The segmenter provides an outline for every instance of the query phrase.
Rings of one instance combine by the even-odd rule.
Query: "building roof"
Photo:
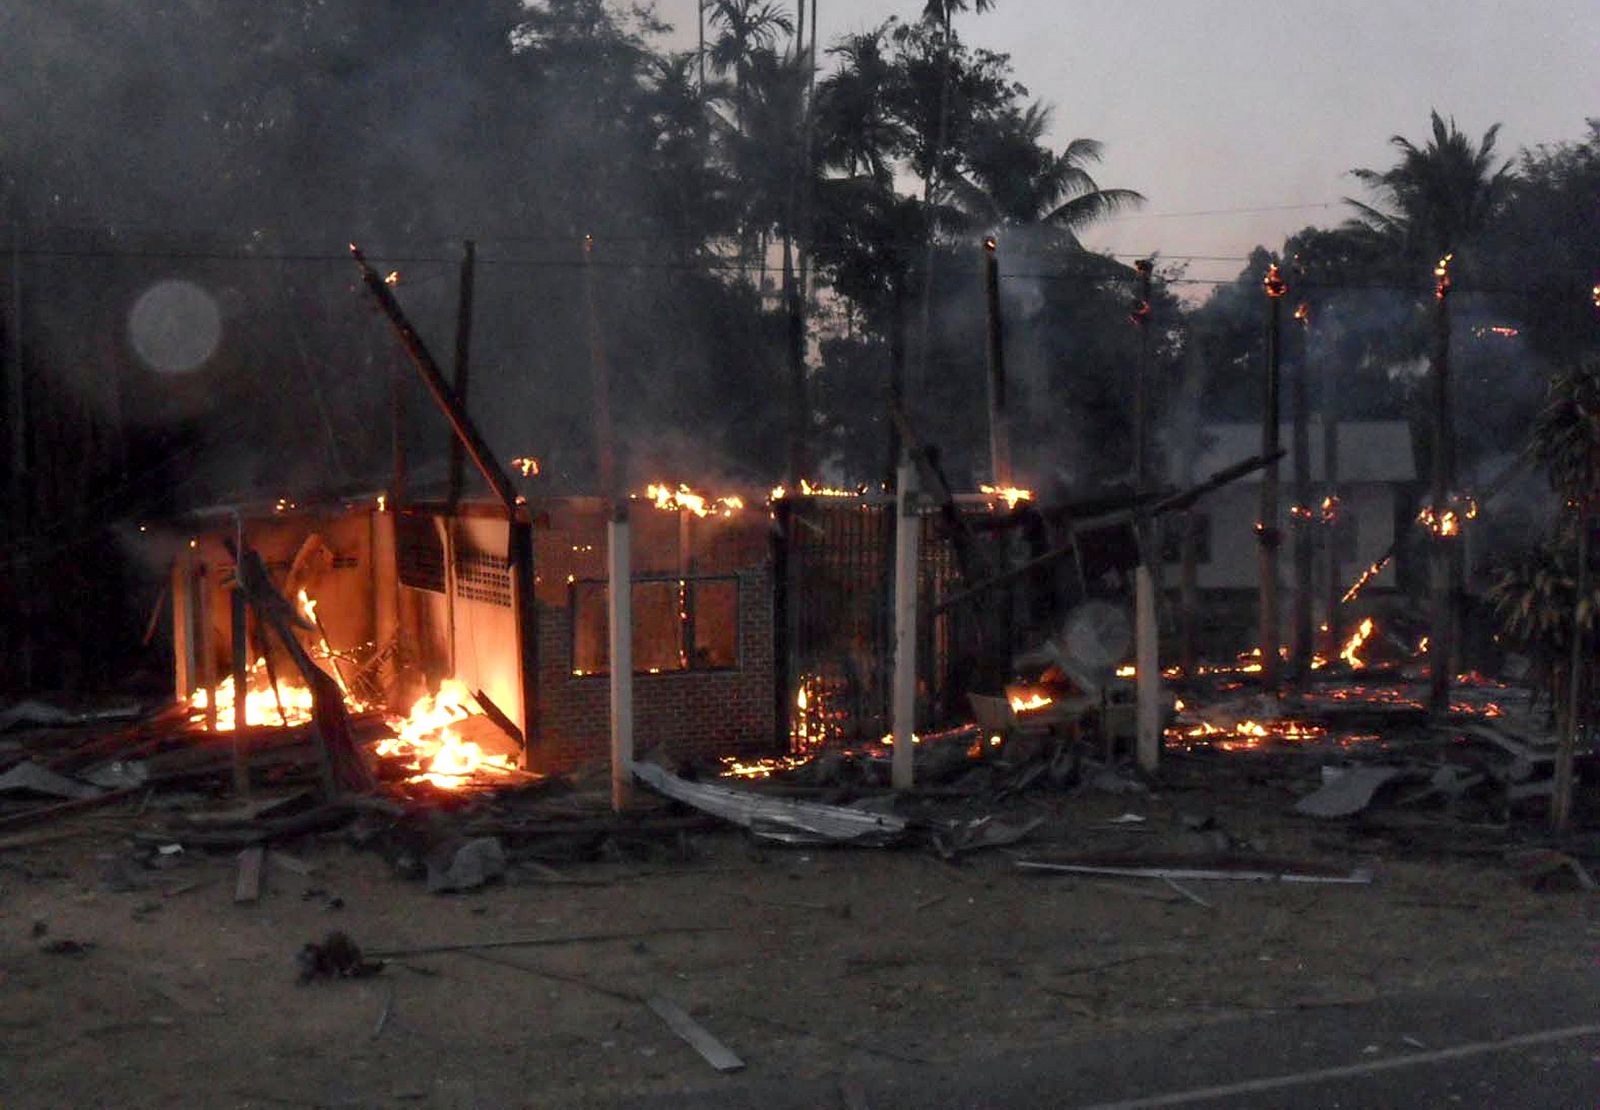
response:
[[[1417,478],[1410,424],[1404,421],[1351,421],[1338,424],[1338,481],[1343,482],[1410,482]],[[1191,471],[1175,453],[1171,463],[1171,480],[1179,485],[1204,478],[1228,466],[1258,455],[1261,449],[1261,427],[1259,423],[1217,423],[1200,426],[1200,450]],[[1321,420],[1313,419],[1309,425],[1310,466],[1312,481],[1323,481]],[[1280,473],[1287,477],[1293,463],[1293,423],[1285,422],[1280,425],[1280,444],[1287,452],[1280,464]],[[1258,470],[1241,480],[1259,483],[1263,471]]]

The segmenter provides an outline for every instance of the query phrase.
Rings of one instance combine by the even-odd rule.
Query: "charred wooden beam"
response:
[[[453,389],[445,379],[437,363],[382,277],[372,268],[356,245],[352,243],[349,248],[369,292],[390,321],[398,337],[460,442],[512,519],[517,513],[516,493],[511,482]]]

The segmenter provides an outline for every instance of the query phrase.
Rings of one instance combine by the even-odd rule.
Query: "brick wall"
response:
[[[635,750],[661,745],[674,756],[710,760],[726,755],[770,752],[774,745],[774,659],[771,576],[766,566],[739,569],[739,664],[736,669],[634,675]],[[577,676],[572,675],[571,610],[543,601],[538,606],[540,680],[538,714],[541,740],[530,754],[530,765],[541,771],[560,771],[605,758],[609,752],[609,676]]]

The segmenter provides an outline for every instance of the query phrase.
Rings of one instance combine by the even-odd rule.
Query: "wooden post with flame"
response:
[[[1006,488],[1014,485],[1009,427],[1007,396],[1008,386],[1004,354],[1004,334],[999,282],[998,248],[997,239],[991,235],[983,240],[986,304],[990,459],[992,480],[995,487]]]
[[[1451,685],[1450,663],[1454,652],[1454,608],[1452,596],[1452,568],[1454,540],[1446,524],[1450,510],[1448,503],[1453,470],[1450,377],[1451,320],[1449,307],[1451,254],[1446,253],[1435,266],[1432,366],[1432,462],[1430,492],[1431,532],[1430,556],[1432,619],[1428,657],[1431,666],[1429,710],[1441,714],[1448,711]]]
[[[1261,487],[1257,529],[1260,558],[1259,588],[1260,610],[1259,638],[1263,686],[1270,691],[1275,691],[1278,683],[1280,630],[1278,569],[1281,534],[1278,524],[1280,479],[1278,462],[1267,464]],[[1262,421],[1262,455],[1276,460],[1279,453],[1282,301],[1289,290],[1274,262],[1269,267],[1262,284],[1268,303],[1266,346],[1266,373]]]
[[[1291,404],[1294,440],[1292,452],[1295,512],[1292,523],[1295,588],[1293,618],[1292,670],[1297,689],[1303,689],[1311,673],[1311,664],[1314,651],[1313,590],[1314,585],[1313,558],[1314,522],[1321,518],[1312,505],[1309,411],[1309,381],[1311,363],[1310,304],[1302,302],[1293,314],[1300,327],[1299,355],[1292,378]]]

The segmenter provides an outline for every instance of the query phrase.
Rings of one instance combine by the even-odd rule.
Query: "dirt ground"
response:
[[[42,831],[59,838],[0,850],[0,1094],[5,1107],[606,1106],[625,1098],[742,1082],[716,1073],[642,1002],[655,994],[676,1000],[748,1062],[745,1078],[829,1078],[886,1059],[949,1063],[1026,1047],[1275,1010],[1351,1005],[1409,989],[1588,966],[1600,935],[1600,899],[1591,893],[1529,890],[1494,850],[1470,847],[1504,834],[1452,827],[1445,817],[1323,823],[1288,815],[1289,792],[1233,776],[1221,784],[1170,783],[1154,796],[1041,793],[1018,804],[1048,819],[1037,839],[1012,851],[1032,856],[1101,850],[1203,852],[1207,834],[1186,831],[1181,817],[1204,811],[1237,842],[1270,855],[1373,870],[1371,886],[1188,883],[1207,907],[1158,882],[1026,875],[997,850],[946,863],[924,849],[816,850],[761,846],[732,830],[694,836],[689,859],[613,860],[540,871],[514,867],[509,881],[464,895],[434,895],[336,833],[282,847],[311,874],[270,859],[260,900],[235,904],[233,853],[178,852],[168,868],[126,870],[129,836],[158,818],[103,810]],[[374,978],[296,983],[296,951],[336,928],[370,950],[620,933],[628,937],[396,958]],[[1106,822],[1127,812],[1146,818],[1135,832]],[[77,954],[46,951],[63,940],[91,946]]]

